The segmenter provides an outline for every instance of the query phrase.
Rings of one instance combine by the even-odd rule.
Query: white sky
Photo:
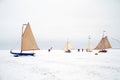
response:
[[[94,41],[95,47],[102,35],[102,31],[106,29],[106,34],[109,36],[113,36],[118,39],[120,39],[120,32],[119,34],[120,26],[120,1],[118,0],[0,0],[0,47],[1,49],[6,48],[10,48],[14,45],[19,41],[21,34],[21,30],[22,24],[29,22],[30,22],[31,27],[40,48],[45,48],[49,47],[53,45],[60,48],[64,47],[65,43],[68,37],[74,47],[78,48],[79,47],[86,46],[89,34],[92,38],[93,43]]]

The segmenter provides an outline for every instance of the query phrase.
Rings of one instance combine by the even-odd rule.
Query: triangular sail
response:
[[[107,36],[103,39],[105,39],[105,49],[110,48],[111,48],[110,42],[109,41],[107,37]]]
[[[93,50],[93,46],[91,42],[89,42],[87,46],[86,50],[91,52]]]
[[[22,33],[22,38],[21,51],[34,50],[38,50],[39,49],[36,42],[31,29],[29,23],[26,25],[26,27],[23,34]]]
[[[86,48],[87,53],[88,52],[92,52],[93,48],[93,46],[91,42],[91,38],[89,34],[88,40],[89,38],[88,44]]]
[[[72,46],[68,41],[64,48],[64,51],[71,50],[74,48]]]
[[[99,43],[95,49],[104,49],[111,48],[110,42],[109,41],[107,37],[108,36],[106,36],[102,38]]]

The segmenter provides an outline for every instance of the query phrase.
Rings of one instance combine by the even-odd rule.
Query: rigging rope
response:
[[[109,36],[111,39],[112,45],[113,43],[113,48],[119,48],[120,48],[120,40],[112,37],[110,36]],[[114,46],[115,46],[116,47],[114,47]]]

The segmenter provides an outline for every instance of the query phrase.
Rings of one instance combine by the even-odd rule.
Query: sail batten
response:
[[[22,35],[22,40],[21,49],[22,51],[35,50],[39,50],[39,49],[36,42],[31,29],[29,23],[26,25],[26,27],[23,34]]]

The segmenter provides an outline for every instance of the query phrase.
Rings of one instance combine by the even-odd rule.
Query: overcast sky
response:
[[[85,47],[88,41],[88,36],[91,35],[91,41],[93,42],[94,46],[94,48],[102,36],[103,30],[107,31],[106,32],[105,34],[109,37],[113,37],[120,40],[120,0],[0,0],[0,49],[9,49],[15,47],[16,44],[21,42],[20,41],[22,24],[29,22],[30,24],[38,45],[41,49],[48,48],[51,46],[61,49],[63,48],[65,44],[67,39],[69,39],[74,48]]]

